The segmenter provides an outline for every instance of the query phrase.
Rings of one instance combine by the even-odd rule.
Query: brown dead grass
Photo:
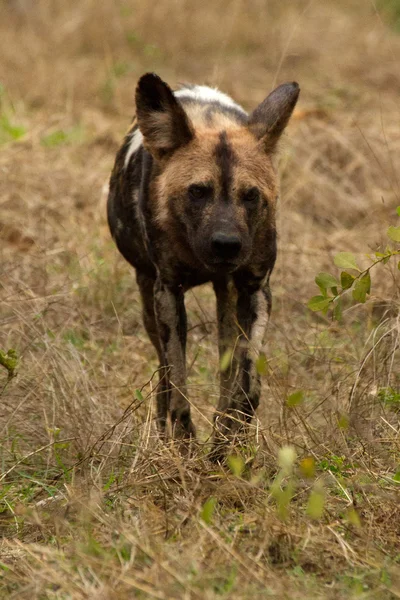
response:
[[[395,207],[400,204],[399,69],[400,41],[381,19],[372,2],[283,2],[258,0],[145,2],[11,0],[0,4],[1,110],[12,124],[26,127],[25,135],[0,147],[1,198],[0,237],[1,349],[15,348],[20,358],[17,377],[8,381],[6,371],[0,371],[1,401],[1,562],[3,566],[2,597],[23,599],[222,598],[400,598],[400,520],[398,483],[392,479],[400,461],[398,412],[379,401],[379,389],[399,389],[399,290],[396,264],[376,271],[371,298],[365,307],[347,307],[342,325],[310,313],[304,305],[316,291],[314,277],[321,270],[332,271],[333,256],[339,251],[351,251],[367,266],[366,253],[385,245],[387,225],[395,222]],[[190,386],[200,443],[192,458],[183,460],[172,446],[162,446],[155,435],[153,402],[156,386],[154,353],[140,323],[140,306],[132,272],[112,247],[105,221],[104,189],[118,145],[132,115],[135,80],[146,70],[155,70],[169,82],[190,81],[216,84],[250,109],[277,83],[295,79],[301,83],[302,97],[281,154],[282,190],[279,261],[273,278],[274,308],[267,349],[269,372],[264,381],[264,400],[250,440],[238,449],[247,465],[242,477],[209,465],[205,452],[217,391],[216,330],[212,291],[207,287],[188,293]],[[297,450],[296,470],[285,478],[296,488],[285,520],[278,516],[273,491],[278,449],[289,444]],[[318,520],[307,515],[306,505],[315,484],[324,490],[324,513]],[[288,393],[304,389],[307,401],[291,410],[285,402]],[[309,480],[300,468],[303,457],[313,457],[317,470]],[[211,497],[215,503],[213,515],[201,519],[202,508]]]

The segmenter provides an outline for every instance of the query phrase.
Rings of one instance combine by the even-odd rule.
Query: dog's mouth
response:
[[[231,273],[237,269],[240,265],[239,261],[214,260],[212,260],[214,261],[206,263],[207,268],[211,271],[217,273]]]

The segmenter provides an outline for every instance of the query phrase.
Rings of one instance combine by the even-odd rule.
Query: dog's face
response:
[[[185,230],[189,243],[196,257],[211,271],[223,270],[229,272],[234,270],[248,260],[252,251],[252,244],[257,225],[274,216],[274,206],[277,189],[276,177],[271,162],[250,132],[239,130],[223,131],[208,130],[198,131],[189,143],[175,152],[166,163],[158,181],[159,201],[158,221],[173,219]]]
[[[185,236],[196,258],[210,271],[232,272],[249,260],[253,251],[253,242],[257,228],[275,225],[275,203],[278,192],[278,184],[272,161],[272,157],[276,144],[288,121],[296,103],[299,91],[297,84],[286,84],[278,88],[246,119],[239,122],[228,119],[222,108],[215,113],[211,124],[192,119],[167,85],[154,75],[145,75],[139,82],[136,97],[138,123],[144,138],[144,145],[158,163],[159,173],[153,185],[153,191],[156,197],[156,220],[163,229],[177,228]]]

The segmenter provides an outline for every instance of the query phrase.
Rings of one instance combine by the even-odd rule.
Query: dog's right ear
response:
[[[262,144],[267,152],[273,152],[291,116],[297,102],[300,91],[299,85],[295,82],[280,85],[249,115],[248,122],[249,129]]]
[[[170,87],[154,73],[147,73],[140,78],[136,91],[136,114],[139,128],[143,135],[145,147],[155,159],[160,160],[167,158],[180,147],[190,142],[194,136],[194,130],[190,120],[183,108],[174,95]]]

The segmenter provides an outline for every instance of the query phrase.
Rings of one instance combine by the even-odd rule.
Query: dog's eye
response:
[[[188,193],[190,198],[194,200],[203,200],[210,196],[212,192],[212,190],[211,186],[204,184],[192,184],[188,189]]]
[[[255,203],[259,200],[260,196],[260,192],[257,187],[253,187],[249,189],[244,191],[242,197],[244,202],[247,203]]]

